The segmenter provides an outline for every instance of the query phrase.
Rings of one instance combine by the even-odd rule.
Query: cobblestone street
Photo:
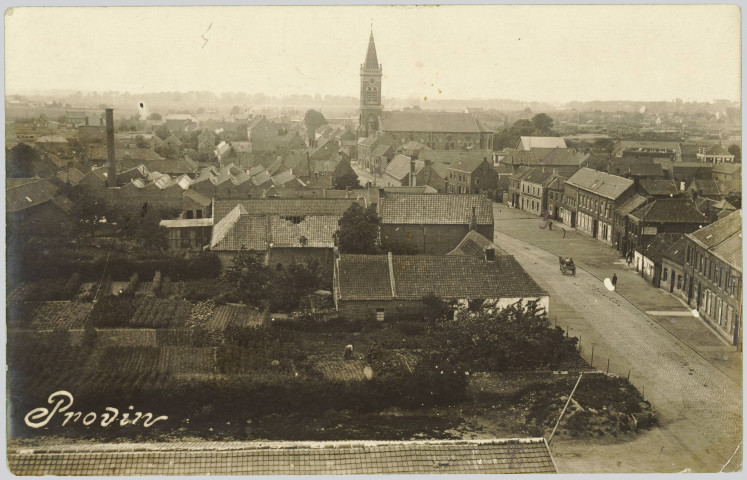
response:
[[[648,284],[622,262],[617,252],[569,228],[564,233],[558,223],[553,230],[541,229],[542,219],[495,204],[496,231],[495,243],[517,259],[536,281],[551,293],[550,318],[564,328],[570,328],[570,335],[580,337],[582,356],[591,363],[597,368],[610,371],[629,378],[652,404],[659,418],[660,428],[641,434],[636,440],[622,444],[593,445],[560,440],[551,446],[561,472],[678,472],[689,468],[696,472],[719,471],[730,458],[740,441],[742,432],[741,355],[702,323],[688,314],[688,310],[678,300]],[[572,257],[579,268],[575,277],[561,275],[557,267],[559,255]],[[608,291],[602,283],[614,273],[618,274],[618,291]],[[729,465],[741,465],[741,450]]]

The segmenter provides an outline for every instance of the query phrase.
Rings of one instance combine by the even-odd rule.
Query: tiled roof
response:
[[[454,440],[306,442],[202,442],[183,444],[157,443],[139,444],[57,445],[48,448],[8,448],[8,462],[10,471],[16,475],[34,476],[51,475],[79,476],[140,475],[343,475],[366,474],[489,474],[512,473],[520,474],[558,473],[546,441],[542,437],[521,439]]]
[[[496,255],[507,255],[509,254],[473,229],[471,230],[453,250],[446,255],[466,255],[480,258],[484,258],[485,250],[490,248],[494,249]]]
[[[315,248],[334,248],[333,234],[338,230],[339,217],[332,215],[314,215],[306,216],[298,223],[291,219],[274,215],[270,217],[271,239],[274,248],[300,247]],[[302,242],[301,238],[305,238],[305,242]]]
[[[15,186],[11,188],[6,188],[6,212],[18,212],[51,200],[56,196],[57,189],[46,179],[38,179],[38,180]]]
[[[468,194],[430,195],[388,194],[380,201],[380,214],[384,224],[444,224],[448,225],[467,224],[471,222],[474,208],[477,224],[482,225],[493,224],[492,202],[485,196]]]
[[[473,133],[488,132],[472,114],[460,112],[439,112],[417,111],[394,111],[386,113],[382,121],[381,130],[387,132],[430,132],[453,133]]]
[[[455,161],[460,155],[464,154],[464,152],[457,150],[421,150],[418,155],[418,159],[422,161],[430,160],[433,164],[440,163],[449,165]]]
[[[475,156],[471,155],[461,155],[449,165],[449,169],[470,173],[475,171],[485,160],[485,158]]]
[[[565,140],[561,137],[542,137],[522,136],[517,147],[519,149],[526,150],[530,150],[534,148],[547,148],[552,149],[557,148],[566,149],[567,147]]]
[[[742,228],[741,209],[740,209],[720,219],[715,222],[696,231],[686,235],[698,244],[712,252],[730,264],[737,267],[741,270],[742,262]]]
[[[160,220],[159,225],[168,228],[200,227],[209,227],[213,226],[213,219],[209,217],[205,218],[183,219],[164,220]]]
[[[410,173],[410,166],[411,158],[401,154],[397,154],[385,168],[385,173],[396,179],[401,180]],[[420,161],[415,161],[415,173],[417,174],[424,165],[424,163]]]
[[[731,155],[727,149],[722,146],[718,144],[714,144],[707,150],[706,155],[712,155],[729,156]]]
[[[661,263],[664,253],[677,242],[683,238],[683,234],[679,233],[661,233],[649,240],[643,245],[639,245],[636,250],[655,263]]]
[[[656,179],[642,179],[638,181],[640,186],[648,195],[676,195],[679,191],[672,180]]]
[[[336,198],[332,199],[322,198],[281,198],[279,199],[268,199],[216,200],[214,206],[214,215],[217,221],[222,218],[237,205],[241,205],[247,214],[254,215],[273,214],[290,216],[317,215],[335,215],[339,217],[357,200],[353,198]]]
[[[617,214],[624,217],[631,213],[642,205],[646,203],[647,199],[641,195],[635,194],[624,202],[616,211]]]
[[[265,171],[265,167],[260,164],[261,165],[256,165],[252,167],[248,170],[248,174],[253,177],[254,176],[264,171]]]
[[[270,174],[267,170],[264,170],[258,174],[254,175],[251,179],[255,186],[263,186],[272,181],[272,178]]]
[[[291,182],[295,182],[298,183],[298,180],[294,174],[290,170],[286,170],[272,177],[272,181],[275,186],[282,186]]]
[[[725,195],[732,191],[738,192],[742,192],[742,186],[740,177],[735,179],[726,180],[722,180],[716,179],[715,181],[721,195]]]
[[[741,164],[733,163],[727,163],[726,162],[717,164],[712,167],[712,171],[713,173],[729,175],[738,175],[741,170]]]
[[[639,151],[654,152],[659,151],[677,153],[681,152],[679,142],[641,141],[626,140],[618,142],[614,150]]]
[[[213,228],[213,232],[211,242],[211,249],[217,251],[237,251],[242,249],[253,250],[266,250],[270,241],[267,230],[268,218],[264,215],[247,215],[241,213],[241,206],[237,206],[230,214],[220,220]]]
[[[551,166],[555,167],[568,166],[577,167],[583,164],[591,156],[588,154],[584,154],[571,149],[563,148],[546,149],[544,148],[534,148],[530,151],[510,149],[505,149],[498,154],[504,156],[500,161],[502,165],[512,165]]]
[[[76,185],[83,179],[84,175],[81,171],[75,168],[68,168],[56,173],[57,178],[64,183],[68,183],[72,186]]]
[[[715,180],[709,179],[699,179],[695,178],[691,183],[690,188],[697,192],[700,195],[705,195],[716,196],[721,195],[719,188]]]
[[[609,199],[615,200],[634,184],[633,180],[625,179],[625,178],[584,167],[580,169],[569,178],[565,183],[592,192]]]
[[[371,152],[372,156],[383,156],[385,155],[392,150],[392,146],[391,145],[382,143],[382,144],[377,145]]]
[[[342,254],[336,263],[335,270],[335,285],[337,289],[337,294],[342,298],[348,300],[391,300],[393,296],[388,259],[387,255],[360,255]]]
[[[489,262],[482,258],[462,255],[433,256],[425,255],[400,256],[368,255],[341,255],[339,261],[339,279],[336,283],[340,300],[384,300],[388,299],[419,300],[429,295],[436,295],[446,299],[474,299],[523,298],[548,295],[523,269],[513,256],[497,255],[494,261]],[[391,270],[388,262],[391,257]],[[392,276],[394,285],[389,281]],[[364,272],[363,278],[358,278]]]
[[[205,207],[209,206],[212,202],[211,198],[205,196],[194,190],[187,189],[183,194],[183,198],[191,200]]]
[[[675,264],[680,265],[684,264],[687,241],[685,237],[681,236],[679,240],[678,240],[663,252],[662,258],[666,258],[672,260]]]
[[[663,199],[657,199],[648,204],[641,207],[631,213],[630,216],[644,222],[663,223],[707,223],[707,217],[699,211],[692,200],[688,198],[665,198]]]
[[[522,175],[522,181],[535,184],[544,185],[553,178],[553,173],[550,171],[543,171],[539,169],[535,168],[530,168],[526,173]]]

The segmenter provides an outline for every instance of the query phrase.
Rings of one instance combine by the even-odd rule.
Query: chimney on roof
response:
[[[491,247],[492,248],[485,248],[484,252],[485,254],[485,258],[487,262],[493,262],[495,259],[495,249]]]
[[[415,186],[416,182],[415,177],[415,161],[414,159],[410,159],[410,166],[409,185],[411,186]]]
[[[117,177],[115,153],[114,138],[113,108],[106,108],[106,129],[107,151],[107,165],[108,169],[107,182],[107,187],[117,187]]]
[[[307,174],[310,178],[312,175],[310,158],[310,155],[308,151],[307,150],[306,155],[307,170]]]
[[[472,231],[472,230],[476,230],[477,226],[476,209],[475,205],[472,208],[472,215],[471,217],[469,230]]]

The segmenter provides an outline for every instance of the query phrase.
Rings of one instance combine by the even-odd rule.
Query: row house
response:
[[[538,215],[542,215],[547,209],[547,194],[546,187],[553,178],[553,173],[544,171],[537,169],[531,169],[528,173],[522,176],[520,187],[521,190],[520,209]]]
[[[579,170],[565,181],[565,209],[561,218],[563,222],[594,238],[607,245],[614,245],[615,241],[614,226],[615,213],[633,193],[634,181],[584,167]]]
[[[623,256],[627,257],[628,253],[634,250],[628,241],[631,222],[627,215],[649,202],[648,198],[638,194],[634,194],[625,201],[615,212],[615,222],[614,227],[616,248]]]
[[[722,336],[728,340],[741,351],[742,341],[742,232],[741,209],[695,232],[684,235],[687,241],[683,270],[687,302],[699,312],[699,317],[712,326]]]
[[[662,274],[663,270],[664,254],[670,247],[683,238],[683,234],[669,233],[664,233],[647,239],[636,247],[634,251],[634,263],[636,271],[640,272],[644,279],[653,283],[656,288],[660,287],[663,275]]]
[[[565,179],[563,176],[554,175],[546,187],[547,195],[547,210],[551,219],[556,220],[560,219],[564,208],[564,201]]]

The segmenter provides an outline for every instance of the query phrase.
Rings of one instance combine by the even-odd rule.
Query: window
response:
[[[677,277],[677,289],[682,290],[682,277],[683,276],[679,275]]]
[[[666,281],[668,278],[668,268],[664,268],[663,271],[663,281]]]
[[[475,184],[478,185],[479,185],[479,180],[481,179],[477,178],[476,177]]]

